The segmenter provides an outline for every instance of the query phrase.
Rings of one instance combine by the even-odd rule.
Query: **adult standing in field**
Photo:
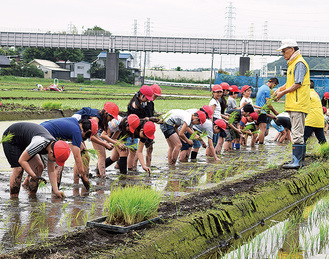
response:
[[[95,119],[98,124],[98,129],[100,130],[99,135],[103,131],[107,131],[108,127],[108,123],[113,119],[118,119],[119,109],[115,103],[111,102],[106,102],[102,110],[94,109],[88,107],[84,107],[73,115],[72,117],[76,118],[79,122],[80,119]],[[92,142],[94,149],[98,151],[98,159],[96,173],[98,177],[105,178],[105,169],[106,149],[110,150],[112,149],[112,145],[106,141],[100,138],[101,137],[97,134],[89,138]]]
[[[59,197],[65,197],[64,193],[58,190],[57,181],[57,177],[55,171],[55,162],[60,166],[64,166],[65,161],[67,160],[70,154],[70,147],[65,141],[58,141],[42,126],[34,123],[21,122],[13,124],[4,131],[3,136],[14,134],[11,140],[2,143],[5,155],[12,169],[12,173],[10,177],[10,197],[17,198],[19,194],[21,182],[24,170],[26,171],[31,178],[28,188],[29,194],[36,194],[38,187],[39,181],[45,181],[41,176],[46,160],[48,171],[49,179],[52,187],[52,191]]]
[[[89,156],[83,141],[97,134],[98,128],[98,122],[94,119],[82,119],[79,121],[72,117],[68,118],[62,118],[46,121],[40,124],[48,130],[53,137],[70,142],[70,147],[75,159],[74,172],[74,183],[79,183],[79,175],[81,176],[81,180],[88,191],[90,187],[89,182]],[[57,171],[58,180],[58,185],[60,185],[63,168],[62,166],[58,166]]]
[[[316,138],[317,138],[319,143],[322,144],[326,143],[326,139],[324,133],[325,120],[324,117],[323,113],[323,109],[320,97],[314,89],[314,83],[311,79],[310,81],[310,85],[311,91],[310,90],[311,103],[311,107],[310,111],[307,116],[305,122],[305,127],[304,138],[305,144],[307,140],[312,134],[314,131]]]
[[[286,84],[276,90],[275,94],[277,101],[286,94],[285,103],[285,109],[289,114],[291,120],[292,130],[291,128],[292,146],[292,153],[293,157],[291,162],[282,166],[285,168],[299,168],[306,152],[306,146],[304,140],[305,117],[310,111],[310,74],[308,65],[302,56],[295,40],[287,39],[282,41],[282,44],[278,50],[281,51],[288,65],[287,74],[287,79]]]
[[[279,82],[277,78],[270,78],[267,83],[263,85],[259,88],[256,96],[255,107],[261,109],[264,105],[268,103],[271,98],[271,90],[278,85]],[[267,115],[268,114],[270,113],[270,109],[275,115],[278,115],[278,112],[271,106],[273,105],[268,105],[269,109],[263,110],[260,111],[260,114],[258,119],[257,122],[259,125],[259,131],[260,129],[259,138],[259,144],[263,144],[268,131],[270,120]]]

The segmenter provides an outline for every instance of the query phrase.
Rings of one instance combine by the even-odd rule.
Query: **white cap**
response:
[[[279,49],[276,50],[279,51],[280,51],[285,48],[290,47],[297,47],[298,45],[296,41],[292,39],[285,39],[284,41],[283,39],[281,45]]]

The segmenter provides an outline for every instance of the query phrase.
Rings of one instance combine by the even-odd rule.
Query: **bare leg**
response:
[[[152,155],[153,151],[153,144],[152,144],[147,148],[146,149],[146,166],[149,167],[151,166]]]
[[[168,155],[168,160],[169,164],[174,165],[175,165],[180,151],[182,146],[182,144],[178,135],[179,134],[173,133],[167,140],[167,142],[169,146]]]
[[[97,165],[99,172],[100,177],[104,178],[105,176],[105,166],[106,152],[105,147],[96,143],[92,142],[94,149],[98,151],[98,160]]]
[[[35,155],[29,162],[29,163],[36,176],[41,176],[43,171],[44,167],[43,163],[39,155]],[[38,189],[38,182],[37,182],[31,178],[30,178],[28,190],[28,193],[33,195],[36,194],[36,193]]]
[[[23,171],[24,171],[22,167],[16,167],[12,169],[14,170],[13,171],[10,177],[10,194],[11,198],[17,198],[19,194],[21,181],[23,173]]]

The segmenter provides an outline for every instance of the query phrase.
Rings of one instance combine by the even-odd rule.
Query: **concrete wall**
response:
[[[210,80],[211,72],[209,71],[202,71],[198,72],[192,71],[175,71],[169,70],[159,71],[146,69],[145,74],[147,79],[148,78],[152,79],[155,77],[154,76],[159,78],[166,79],[181,79],[183,78],[197,80],[203,81],[201,80]],[[214,79],[214,74],[213,77]]]

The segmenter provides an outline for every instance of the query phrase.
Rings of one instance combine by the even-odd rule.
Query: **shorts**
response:
[[[182,145],[181,150],[182,151],[187,150],[193,146],[194,145],[188,145],[190,144],[186,143],[181,140]],[[186,132],[184,133],[187,138],[189,139],[191,135],[190,133]]]
[[[128,147],[129,145],[130,149],[137,150],[137,146],[139,138],[138,140],[138,138],[134,138],[132,139],[131,137],[127,137],[125,145],[126,146]]]
[[[269,122],[268,117],[266,114],[260,114],[257,120],[257,125],[259,125],[261,123],[268,123]]]
[[[235,139],[240,139],[240,136],[236,131],[229,127],[227,127],[226,130],[226,134],[225,141],[233,141]],[[238,125],[234,125],[235,127]]]
[[[273,119],[271,122],[271,126],[275,128],[278,132],[280,132],[284,131],[284,127],[281,125],[277,125]]]
[[[176,133],[175,128],[172,126],[165,123],[160,125],[160,129],[161,129],[166,139],[168,139],[172,134]]]
[[[22,166],[18,163],[19,159],[24,150],[22,150],[19,146],[11,144],[10,142],[4,142],[3,144],[2,142],[4,152],[7,159],[11,167],[11,168],[20,167]]]

